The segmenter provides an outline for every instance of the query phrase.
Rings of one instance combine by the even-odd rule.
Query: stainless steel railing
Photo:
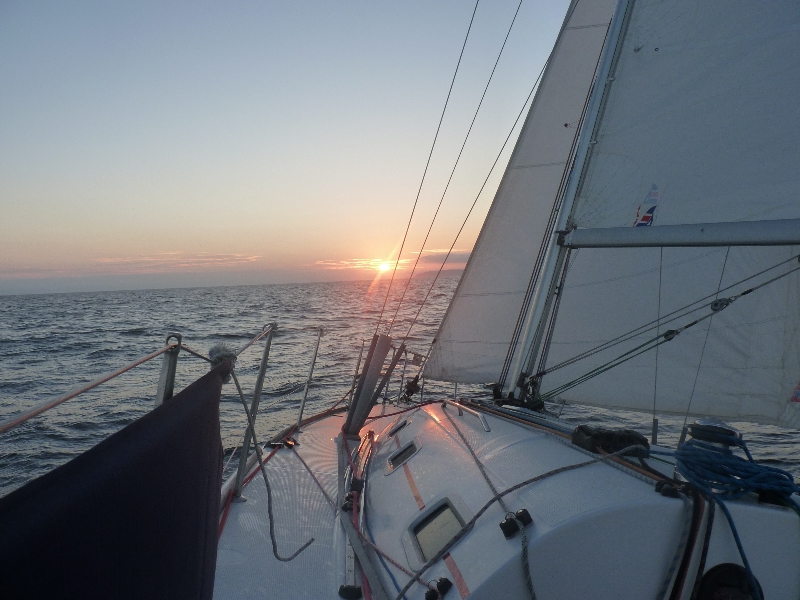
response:
[[[167,337],[165,347],[138,359],[114,371],[104,375],[65,394],[56,398],[45,401],[27,410],[0,421],[0,435],[59,405],[99,386],[135,368],[160,356],[164,357],[156,395],[156,407],[173,396],[177,359],[181,350],[209,361],[208,358],[186,347],[182,342],[182,335],[171,331]],[[260,333],[247,343],[237,352],[237,356],[265,336],[273,333],[276,327],[273,323],[265,326]],[[263,384],[263,372],[260,372],[259,387]]]

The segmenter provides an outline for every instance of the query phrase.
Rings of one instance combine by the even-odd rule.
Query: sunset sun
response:
[[[388,262],[382,262],[378,267],[379,271],[384,272],[390,270],[391,266]]]

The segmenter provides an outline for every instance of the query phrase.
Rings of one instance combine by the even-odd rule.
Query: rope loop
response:
[[[706,440],[692,439],[680,445],[675,452],[678,472],[702,494],[719,505],[727,519],[749,580],[752,592],[757,600],[761,600],[758,583],[753,574],[731,514],[726,505],[725,500],[740,498],[749,493],[767,491],[775,493],[799,514],[797,503],[791,498],[792,494],[800,494],[800,489],[789,472],[772,466],[759,464],[754,461],[744,441],[738,435],[731,433],[706,433]],[[747,458],[734,454],[733,448],[740,448]]]

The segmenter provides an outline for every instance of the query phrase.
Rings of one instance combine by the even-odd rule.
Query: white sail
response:
[[[454,297],[437,334],[432,353],[426,365],[426,376],[434,379],[467,383],[480,383],[497,381],[503,366],[530,278],[565,171],[616,0],[574,0],[570,8],[506,171]]]
[[[626,31],[611,77],[573,211],[574,225],[601,240],[675,238],[691,231],[677,226],[710,223],[730,243],[797,243],[781,220],[800,219],[800,143],[800,114],[796,108],[800,85],[800,4],[792,0],[765,3],[755,0],[743,2],[664,0],[633,2]],[[708,415],[800,427],[800,276],[794,272],[737,300],[729,307],[664,344],[562,393],[564,399],[581,403],[678,414]],[[574,251],[547,360],[548,368],[707,296],[786,260],[783,265],[719,294],[724,298],[797,268],[800,246],[766,247],[736,246],[729,248],[585,248]],[[655,336],[655,329],[543,377],[542,390],[545,395]],[[659,327],[659,332],[680,327],[709,312],[708,308]],[[597,228],[643,228],[632,237]],[[713,232],[700,229],[694,237],[698,246]]]

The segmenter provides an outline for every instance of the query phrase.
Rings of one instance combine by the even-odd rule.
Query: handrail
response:
[[[274,323],[270,323],[263,326],[261,332],[241,348],[235,353],[237,357],[241,354],[248,348],[268,334],[277,330],[277,325]]]
[[[234,493],[235,498],[241,497],[241,490],[246,473],[245,472],[246,461],[250,446],[251,440],[255,440],[255,433],[253,429],[258,411],[265,376],[273,337],[273,333],[277,327],[273,324],[265,325],[262,330],[262,334],[256,338],[266,335],[267,339],[263,352],[258,374],[248,415],[248,424],[243,441],[240,456],[240,460],[237,475],[237,481]],[[239,391],[239,385],[238,378],[234,380]]]
[[[26,411],[15,416],[0,422],[0,434],[1,434],[58,405],[98,386],[132,369],[177,347],[181,347],[179,343],[172,343],[121,368],[53,400],[46,401]]]
[[[465,411],[475,416],[480,420],[484,430],[487,432],[491,431],[487,421],[483,415],[479,412],[473,409],[469,408],[465,406],[459,402],[454,400],[445,399],[441,401],[443,409],[446,408],[447,403],[457,407],[459,411],[459,415],[462,415],[464,410]]]
[[[303,413],[311,382],[319,348],[321,339],[325,332],[324,327],[318,326],[318,334],[309,370],[308,376],[305,383],[304,391],[299,410],[296,426],[299,429]]]

